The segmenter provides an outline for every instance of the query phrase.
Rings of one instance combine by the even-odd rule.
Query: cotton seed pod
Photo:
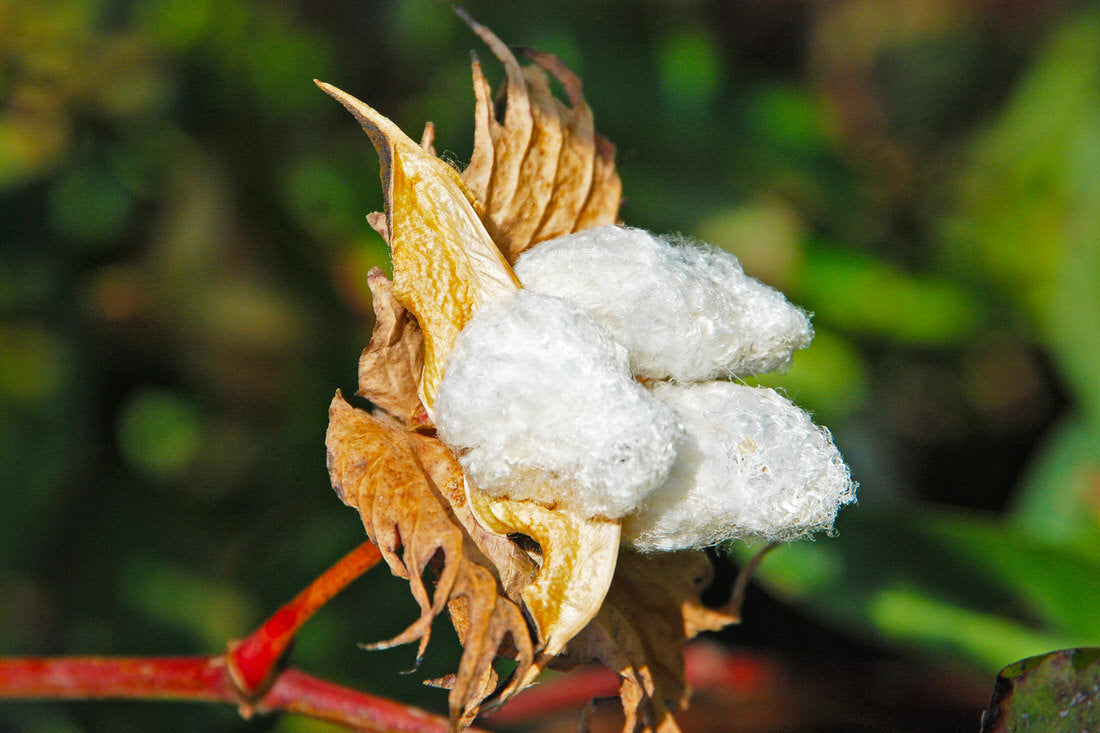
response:
[[[530,499],[547,506],[560,506],[586,517],[617,518],[634,510],[649,492],[666,480],[682,431],[673,411],[632,378],[625,350],[615,342],[607,331],[579,308],[559,298],[521,290],[509,298],[483,305],[456,339],[435,401],[435,420],[441,438],[456,451],[470,478],[481,491],[515,500]]]
[[[780,292],[746,275],[734,256],[716,248],[660,238],[643,230],[605,225],[544,242],[522,254],[514,268],[524,288],[565,298],[586,310],[628,350],[633,371],[638,377],[690,382],[762,373],[784,368],[795,351],[809,344],[813,334],[807,313],[789,303]]]
[[[653,386],[653,395],[675,409],[687,432],[667,482],[649,495],[636,513],[624,519],[623,540],[641,551],[703,548],[731,538],[760,538],[766,540],[792,540],[831,527],[840,506],[854,501],[856,486],[827,429],[815,425],[807,413],[771,389],[757,388],[726,382],[711,382],[687,386],[664,383]]]

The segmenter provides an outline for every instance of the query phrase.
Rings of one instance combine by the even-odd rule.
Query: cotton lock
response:
[[[490,495],[568,509],[585,517],[622,518],[622,541],[643,552],[704,548],[729,539],[793,540],[831,527],[839,507],[855,500],[855,484],[827,429],[815,425],[808,414],[774,391],[735,383],[728,378],[781,369],[813,336],[808,315],[775,290],[746,275],[735,257],[712,247],[661,238],[637,229],[606,225],[541,243],[520,256],[514,271],[525,289],[481,307],[456,339],[434,404],[440,437],[455,450],[471,484]]]
[[[626,348],[636,377],[691,382],[756,374],[785,368],[794,351],[809,344],[813,333],[807,313],[789,303],[780,292],[746,275],[735,256],[713,247],[659,237],[640,229],[604,225],[541,243],[521,255],[514,270],[525,288],[567,299],[582,308],[610,331],[615,340]]]
[[[514,295],[482,306],[455,340],[435,402],[435,420],[441,438],[454,449],[475,487],[492,495],[532,500],[546,506],[567,508],[582,515],[618,518],[636,509],[653,489],[665,482],[683,433],[674,409],[659,400],[633,378],[626,350],[614,341],[609,332],[578,307],[556,297],[521,290]]]
[[[703,548],[731,538],[760,538],[766,540],[792,540],[832,526],[839,507],[854,500],[856,488],[849,471],[826,428],[815,425],[807,413],[771,389],[751,387],[727,382],[713,382],[684,386],[662,383],[653,386],[653,394],[676,411],[687,432],[667,482],[645,499],[637,512],[624,520],[623,538],[642,551]]]

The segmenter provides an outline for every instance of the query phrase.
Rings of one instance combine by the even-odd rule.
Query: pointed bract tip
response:
[[[324,82],[316,81],[318,87],[342,104],[356,119],[371,138],[380,154],[385,143],[393,144],[404,143],[416,145],[413,141],[390,120],[380,113],[353,96],[334,86]]]

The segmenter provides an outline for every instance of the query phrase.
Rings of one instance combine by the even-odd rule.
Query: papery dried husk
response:
[[[553,55],[530,50],[525,52],[538,66],[521,67],[512,52],[490,31],[459,10],[460,14],[505,66],[507,103],[502,123],[496,119],[491,88],[477,60],[473,61],[473,81],[476,100],[474,152],[462,176],[472,194],[481,202],[486,229],[510,263],[521,253],[539,242],[587,228],[616,222],[621,199],[621,183],[614,164],[615,146],[595,133],[591,110],[583,98],[580,80]],[[568,105],[553,97],[547,71],[560,81],[569,100]]]
[[[520,532],[538,543],[542,550],[541,565],[538,576],[521,590],[524,605],[537,627],[541,643],[540,658],[555,657],[565,646],[598,612],[614,576],[618,553],[621,527],[618,521],[599,518],[586,518],[571,512],[545,507],[532,501],[517,501],[493,496],[471,489],[469,495],[478,517],[498,533]]]
[[[415,434],[388,420],[380,420],[349,405],[337,394],[331,405],[326,444],[332,485],[344,502],[358,511],[370,539],[377,545],[394,574],[407,579],[422,615],[397,637],[373,646],[382,647],[419,641],[418,658],[422,657],[430,636],[431,623],[447,604],[461,598],[465,610],[461,623],[465,647],[449,698],[452,719],[459,728],[469,724],[486,698],[494,692],[493,661],[504,651],[517,660],[516,674],[499,695],[504,698],[518,690],[534,660],[534,647],[522,610],[504,593],[496,564],[505,555],[497,553],[496,563],[486,556],[456,520],[439,486],[442,482],[450,493],[461,480],[461,469],[452,457],[448,463],[444,453],[447,449],[432,438]],[[440,576],[430,594],[422,578],[431,563]]]
[[[408,426],[423,426],[427,416],[417,393],[423,368],[423,354],[424,340],[419,324],[413,316],[392,294],[392,284],[380,269],[374,268],[368,274],[368,285],[372,294],[375,323],[370,342],[360,356],[358,393]]]
[[[683,652],[685,644],[701,632],[718,630],[740,620],[737,602],[722,608],[709,608],[702,603],[701,595],[711,581],[713,571],[704,552],[687,552],[643,554],[624,549],[620,553],[615,576],[603,605],[591,623],[573,639],[555,665],[562,668],[597,660],[618,673],[620,678],[620,693],[625,715],[624,733],[640,729],[667,733],[679,729],[672,715],[687,705],[689,691],[686,683]]]

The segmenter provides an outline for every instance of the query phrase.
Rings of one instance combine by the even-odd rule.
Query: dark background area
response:
[[[745,606],[743,624],[717,637],[730,653],[768,660],[783,672],[773,684],[698,701],[688,730],[976,730],[998,669],[1017,659],[1061,647],[1100,644],[1100,232],[1100,11],[1093,3],[980,1],[587,2],[467,2],[464,7],[507,42],[556,53],[581,76],[599,131],[617,144],[627,223],[660,232],[682,232],[734,251],[748,270],[815,314],[817,337],[786,374],[764,377],[829,426],[861,485],[859,505],[842,511],[837,536],[783,547],[767,558]],[[249,630],[363,537],[359,519],[330,492],[322,448],[329,401],[336,388],[354,392],[356,360],[372,328],[366,270],[386,263],[386,248],[362,218],[382,205],[376,155],[352,118],[311,84],[318,77],[361,97],[416,138],[427,119],[436,123],[436,148],[452,161],[468,161],[474,123],[468,52],[476,50],[495,85],[502,69],[444,2],[0,1],[0,655],[216,653]],[[295,666],[342,683],[442,711],[446,695],[419,682],[454,670],[457,644],[442,625],[421,673],[406,675],[414,650],[361,651],[356,643],[389,638],[416,615],[404,584],[379,569],[347,590],[304,629],[291,656]],[[18,731],[207,730],[331,731],[331,726],[289,716],[242,722],[233,709],[191,703],[0,703],[0,729]],[[734,564],[753,549],[721,548]]]

